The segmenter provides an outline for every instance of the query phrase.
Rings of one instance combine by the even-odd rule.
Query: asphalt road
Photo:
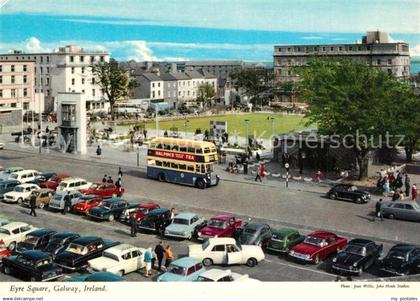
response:
[[[153,200],[166,207],[175,207],[180,211],[184,210],[193,211],[206,217],[225,212],[233,213],[242,218],[269,223],[274,228],[285,226],[295,227],[305,234],[318,229],[332,230],[348,238],[365,237],[384,244],[385,252],[396,242],[408,242],[419,243],[418,223],[390,220],[372,223],[370,215],[373,211],[374,204],[359,205],[351,203],[326,199],[320,194],[255,184],[254,182],[244,183],[229,181],[222,181],[219,186],[204,190],[171,184],[161,183],[145,178],[143,171],[134,168],[126,171],[122,181],[127,192],[125,198],[131,201]],[[29,222],[38,227],[50,227],[58,231],[71,230],[87,236],[93,234],[143,247],[154,246],[160,239],[152,235],[140,234],[138,238],[130,238],[128,226],[115,222],[94,222],[84,217],[69,214],[64,216],[48,210],[38,210],[38,219],[28,215],[28,210],[15,205],[11,205],[0,203],[0,213],[16,220]],[[94,162],[81,161],[70,158],[55,158],[22,152],[5,150],[0,152],[0,166],[21,166],[46,171],[52,171],[83,177],[91,181],[100,180],[104,174],[116,176],[118,168],[112,165]],[[329,262],[325,262],[319,265],[304,265],[287,260],[289,259],[267,254],[265,261],[260,263],[257,267],[235,266],[229,268],[236,272],[249,274],[253,278],[266,281],[331,281],[337,276],[327,273]],[[178,257],[186,254],[189,241],[169,241]],[[371,279],[383,276],[373,267],[359,279]],[[139,273],[131,273],[125,279],[132,281],[150,281]],[[0,281],[17,280],[0,273]]]

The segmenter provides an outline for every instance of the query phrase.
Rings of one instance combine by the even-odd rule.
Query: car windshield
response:
[[[412,205],[413,206],[415,210],[420,211],[420,207],[417,203],[413,202]]]
[[[53,197],[53,200],[61,200],[62,196],[63,195],[57,194]]]
[[[220,220],[212,219],[211,219],[208,224],[209,227],[211,227],[225,229],[227,226],[226,222]]]
[[[54,181],[55,183],[58,179],[58,177],[56,176],[52,176],[49,180],[50,181]]]
[[[284,240],[284,235],[281,233],[274,233],[272,236],[273,239],[280,240]]]
[[[23,241],[26,243],[32,245],[36,245],[40,238],[37,236],[27,235],[25,240]]]
[[[25,188],[20,186],[16,186],[14,189],[15,192],[24,192]]]
[[[63,183],[63,182],[59,184],[59,187],[64,188],[66,188],[67,187],[67,183]]]
[[[10,178],[15,179],[19,178],[18,177],[18,175],[16,174],[12,174],[11,173]]]
[[[87,200],[86,203],[87,204],[93,204],[98,201],[95,199],[89,199],[91,200]]]
[[[61,241],[57,239],[58,240],[54,240],[48,243],[47,248],[46,246],[45,251],[52,251],[60,247],[61,245]]]
[[[109,202],[106,201],[102,203],[102,206],[107,209],[110,209],[112,205],[112,204],[113,203]]]
[[[406,254],[400,251],[390,251],[389,256],[389,257],[394,258],[395,258],[406,261],[406,256],[407,258]]]
[[[107,258],[109,258],[116,261],[119,261],[118,255],[117,257],[116,255],[109,252],[104,252],[103,256]]]
[[[320,238],[317,237],[307,236],[304,241],[305,243],[313,245],[320,247],[322,247],[324,240]]]
[[[205,250],[206,250],[209,245],[209,241],[207,239],[202,245],[202,249]]]
[[[186,268],[175,265],[170,265],[168,269],[168,272],[179,275],[185,275],[187,270]]]
[[[258,231],[255,229],[249,228],[245,228],[244,231],[245,234],[254,234]]]
[[[8,230],[1,228],[0,229],[0,234],[3,234],[10,235],[10,234],[9,230]]]
[[[189,220],[187,219],[178,218],[174,218],[173,222],[174,224],[189,225]]]
[[[86,247],[75,243],[71,243],[67,249],[67,251],[72,253],[80,255],[84,255],[88,253],[88,251]]]
[[[98,184],[93,184],[88,188],[91,189],[97,189],[98,188]]]
[[[200,275],[197,279],[197,281],[202,282],[214,282],[214,280],[201,276]]]
[[[345,250],[348,254],[349,253],[357,255],[365,256],[366,254],[366,249],[363,247],[355,245],[348,245]]]

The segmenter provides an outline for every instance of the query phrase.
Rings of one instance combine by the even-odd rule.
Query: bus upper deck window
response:
[[[160,161],[155,161],[156,165],[158,166],[162,166],[162,162]]]
[[[211,148],[211,152],[215,153],[216,151],[216,149],[215,148]]]
[[[188,152],[191,153],[195,153],[195,148],[191,147],[188,147]]]
[[[156,144],[155,143],[151,143],[153,144],[150,144],[150,148],[152,149],[156,148]]]
[[[187,152],[187,148],[185,147],[181,147],[180,146],[179,151],[183,152]]]
[[[165,150],[170,150],[171,148],[171,146],[167,144],[165,144],[163,145]]]
[[[179,146],[178,145],[174,145],[173,147],[172,145],[172,150],[178,151],[179,150]]]
[[[206,165],[207,171],[207,173],[212,172],[213,172],[213,165],[212,164],[208,164]]]
[[[163,149],[163,148],[162,144],[157,144],[156,148],[159,149]]]
[[[205,154],[210,153],[210,149],[207,147],[205,148],[204,149],[204,153],[207,153]]]
[[[186,164],[179,164],[179,169],[182,170],[186,170],[187,169]]]
[[[178,169],[178,164],[174,163],[171,163],[171,168]]]
[[[202,154],[203,152],[202,148],[197,148],[196,151],[197,154]]]

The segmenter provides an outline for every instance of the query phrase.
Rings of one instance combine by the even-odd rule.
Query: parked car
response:
[[[420,207],[417,202],[409,201],[400,201],[396,202],[390,202],[384,203],[381,207],[382,216],[392,219],[396,218],[399,219],[414,221],[420,221]]]
[[[10,252],[5,244],[1,239],[0,242],[0,264],[1,266],[2,258],[11,256],[11,252]]]
[[[3,272],[8,275],[13,274],[20,277],[24,278],[25,280],[36,281],[48,281],[56,279],[63,275],[63,269],[53,262],[49,254],[38,250],[30,250],[17,255],[3,258]]]
[[[45,248],[48,244],[50,240],[51,237],[57,233],[55,230],[49,229],[38,229],[31,232],[26,235],[24,240],[18,243],[16,248],[16,252],[20,253],[31,250],[41,250]]]
[[[94,183],[87,189],[82,189],[79,191],[83,194],[86,194],[97,195],[103,198],[120,197],[122,196],[124,192],[124,188],[120,188],[120,189],[115,186],[115,184],[109,183]]]
[[[54,176],[53,176],[48,180],[39,184],[40,187],[42,188],[46,188],[56,191],[56,190],[58,186],[61,182],[63,180],[70,177],[69,175],[63,174],[59,174]]]
[[[93,208],[88,211],[87,215],[93,219],[98,220],[104,220],[113,221],[115,218],[118,219],[124,210],[131,207],[135,207],[137,204],[130,203],[123,199],[119,198],[112,198],[103,201],[101,205]]]
[[[374,242],[370,240],[362,239],[352,239],[343,251],[341,251],[333,258],[331,267],[332,271],[339,273],[344,273],[360,275],[366,270],[377,262],[378,258],[382,255],[383,249],[383,245],[378,245]]]
[[[7,193],[13,191],[15,187],[19,185],[20,184],[18,181],[14,180],[7,180],[3,181],[0,181],[0,199],[3,199],[5,193]]]
[[[274,230],[271,237],[268,242],[266,248],[267,250],[272,252],[287,253],[291,248],[300,243],[304,241],[305,236],[301,235],[296,229],[283,228],[278,230]]]
[[[102,203],[102,198],[98,196],[94,195],[82,195],[78,200],[78,201],[72,208],[73,213],[86,214],[87,214],[90,209],[100,206]]]
[[[41,209],[45,207],[46,206],[48,206],[53,196],[53,191],[49,189],[38,189],[40,190],[36,190],[32,191],[32,194],[34,194],[36,198],[36,207],[40,208]],[[27,206],[25,207],[30,207],[30,198],[27,198],[22,201],[22,205]]]
[[[171,213],[169,209],[165,208],[158,208],[160,209],[155,209],[149,212],[149,213],[146,217],[142,219],[138,225],[138,229],[145,231],[156,231],[156,227],[155,223],[160,219],[164,220],[163,221],[163,228],[166,228],[171,222],[170,215]]]
[[[14,251],[18,243],[24,240],[27,234],[36,229],[38,229],[26,223],[18,222],[12,222],[7,224],[0,227],[0,241],[1,239],[10,251]]]
[[[38,185],[34,184],[21,184],[14,187],[13,191],[8,192],[3,195],[3,201],[7,203],[16,203],[20,204],[27,198],[31,195],[32,191],[41,189]]]
[[[89,260],[102,256],[104,251],[119,244],[119,242],[112,241],[103,239],[99,237],[93,236],[85,236],[77,239],[70,243],[66,250],[60,253],[55,257],[55,261],[66,270],[79,270],[87,267],[87,264]]]
[[[388,253],[380,262],[381,270],[389,274],[398,275],[402,275],[415,274],[420,273],[420,247],[415,245],[407,244],[397,244],[390,249]]]
[[[237,220],[235,216],[231,215],[219,215],[211,218],[208,222],[206,226],[201,229],[198,233],[198,240],[204,240],[208,238],[215,237],[232,237],[238,233],[238,231],[242,226],[242,220]]]
[[[198,277],[196,281],[201,282],[232,282],[236,281],[253,282],[259,282],[261,281],[255,279],[249,278],[249,274],[241,274],[230,271],[232,270],[211,269],[207,270]]]
[[[113,282],[126,281],[121,277],[113,273],[107,272],[96,272],[94,273],[90,274],[85,274],[73,276],[64,280],[64,282]]]
[[[87,189],[92,185],[92,183],[80,178],[65,178],[67,179],[63,179],[57,187],[56,190],[57,192],[78,190]]]
[[[161,274],[157,279],[158,282],[171,282],[192,281],[196,281],[201,274],[205,272],[205,269],[201,261],[194,258],[184,257],[171,262],[165,273]]]
[[[0,150],[3,150],[5,146],[6,145],[2,142],[0,142]]]
[[[240,245],[236,243],[235,239],[231,238],[221,238],[210,238],[201,245],[190,245],[189,248],[188,256],[194,258],[201,260],[206,267],[213,264],[224,264],[228,265],[237,264],[245,264],[251,267],[253,267],[266,258],[261,247],[252,245]]]
[[[359,190],[356,186],[347,184],[338,184],[333,187],[327,192],[327,196],[331,199],[339,199],[351,201],[360,204],[369,202],[371,198],[370,194],[368,192]]]
[[[49,204],[49,208],[56,210],[58,210],[63,211],[65,207],[65,202],[64,197],[69,193],[67,192],[57,192],[53,197],[50,202]],[[78,203],[83,195],[78,191],[71,191],[70,194],[71,203],[72,207],[66,209],[70,212],[73,206]]]
[[[40,172],[36,178],[29,183],[36,184],[42,188],[40,184],[43,183],[47,182],[49,180],[53,177],[57,175],[56,174],[55,172]]]
[[[108,249],[104,252],[102,256],[91,260],[88,263],[89,268],[95,271],[102,271],[111,272],[120,276],[136,271],[145,267],[144,257],[145,249],[136,247],[132,245],[126,244],[121,244],[114,247]]]
[[[270,226],[266,224],[254,223],[247,223],[244,228],[240,230],[240,234],[238,240],[241,245],[256,245],[261,247],[265,247],[267,245],[268,241],[272,236],[272,231]]]
[[[65,250],[71,242],[81,237],[80,236],[80,235],[76,233],[70,232],[61,232],[53,235],[50,239],[47,245],[43,250],[45,252],[49,253],[52,257],[54,260],[56,255]]]
[[[10,175],[13,173],[24,170],[24,168],[23,167],[19,167],[15,166],[17,167],[10,167],[4,170],[0,173],[0,181],[8,180]]]
[[[28,183],[32,182],[39,174],[39,172],[35,170],[21,170],[23,171],[19,171],[11,173],[8,179],[11,180],[16,180],[20,182],[21,184]]]
[[[347,244],[347,239],[340,237],[335,234],[331,232],[323,231],[315,231],[308,235],[303,242],[298,244],[291,248],[288,254],[290,257],[298,260],[312,263],[317,264],[324,260],[331,255],[343,249]]]
[[[183,212],[176,215],[171,224],[166,227],[164,234],[168,237],[175,237],[180,238],[189,239],[197,237],[197,234],[200,229],[206,225],[206,221],[203,217],[199,217],[197,214],[189,212]]]
[[[127,209],[125,209],[120,217],[120,221],[123,222],[129,222],[130,218],[131,215],[134,214],[138,224],[151,210],[152,210],[160,208],[161,207],[157,204],[153,202],[148,202],[144,203],[140,203],[135,207]]]

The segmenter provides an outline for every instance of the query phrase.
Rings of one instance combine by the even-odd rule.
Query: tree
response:
[[[104,95],[109,103],[110,103],[111,115],[112,120],[114,120],[114,107],[115,103],[129,96],[131,91],[137,84],[134,79],[130,79],[128,73],[124,70],[120,68],[115,60],[111,60],[108,64],[108,62],[97,64],[91,66],[93,75],[97,83],[103,90]]]
[[[207,106],[211,106],[211,101],[215,96],[216,95],[214,87],[208,83],[207,83],[200,85],[198,89],[198,93],[197,102],[201,103],[204,107]]]
[[[398,101],[404,84],[391,75],[378,68],[374,68],[350,60],[314,59],[307,66],[295,68],[301,78],[299,89],[301,98],[308,103],[308,113],[309,123],[317,123],[320,134],[335,135],[347,146],[353,148],[359,168],[359,179],[367,178],[368,154],[386,135],[387,131],[396,133],[397,127],[393,125],[398,121],[393,118],[397,112],[395,108],[399,105]]]

